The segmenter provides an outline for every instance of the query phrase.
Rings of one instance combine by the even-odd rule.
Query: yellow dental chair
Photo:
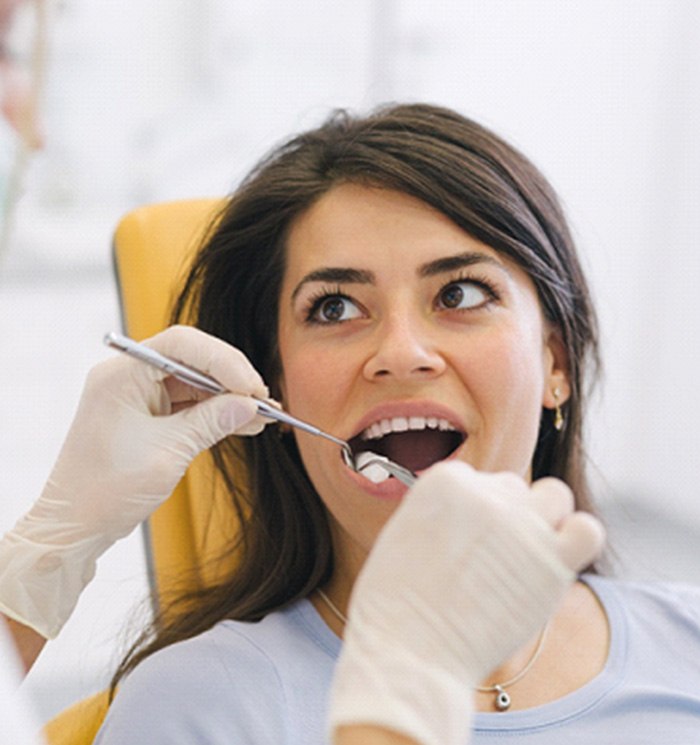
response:
[[[136,209],[121,220],[115,233],[113,250],[115,271],[121,305],[124,332],[137,340],[152,336],[167,326],[172,302],[202,236],[222,205],[217,198],[159,204]],[[144,528],[149,579],[154,603],[165,596],[173,579],[177,578],[182,589],[181,575],[189,573],[194,584],[205,585],[217,579],[227,568],[214,561],[220,549],[235,534],[236,522],[222,486],[218,484],[209,458],[204,454],[195,460],[169,499],[154,513]],[[93,740],[107,711],[107,692],[101,692],[72,706],[47,723],[44,733],[49,745],[89,745]]]

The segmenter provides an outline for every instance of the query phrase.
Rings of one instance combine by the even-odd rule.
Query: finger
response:
[[[185,444],[192,457],[198,453],[210,447],[231,434],[246,435],[256,434],[262,430],[269,421],[258,416],[256,402],[249,397],[232,394],[226,394],[213,397],[181,411],[171,417],[167,425],[170,430],[177,427],[178,439]]]
[[[173,326],[144,342],[160,352],[213,377],[228,390],[239,393],[264,397],[269,396],[269,391],[262,378],[242,352],[224,341],[193,327],[185,326]]]
[[[552,527],[557,527],[565,517],[571,514],[575,508],[575,501],[574,496],[569,486],[559,479],[551,477],[546,477],[534,482],[531,487],[529,495],[529,502],[534,511]]]
[[[170,413],[175,413],[210,398],[215,394],[210,393],[199,388],[195,388],[189,384],[176,378],[168,377],[163,382],[171,403],[171,409]],[[278,409],[282,409],[281,404],[272,398],[265,398],[264,402]],[[263,426],[257,426],[255,432],[247,432],[244,434],[253,434],[262,430]]]
[[[557,546],[559,555],[565,565],[577,572],[585,568],[598,558],[605,544],[605,531],[600,521],[591,514],[583,512],[576,512],[563,519],[557,534]]]
[[[171,377],[167,377],[163,382],[173,406],[173,411],[177,411],[189,404],[190,405],[210,398],[213,394],[198,388],[196,388],[176,378]]]
[[[227,436],[231,434],[244,435],[248,436],[257,434],[263,430],[267,424],[272,423],[270,419],[259,415],[257,404],[254,400],[246,396],[232,394],[218,397],[218,401],[204,403],[203,406],[209,405],[218,417],[218,422],[222,432]]]

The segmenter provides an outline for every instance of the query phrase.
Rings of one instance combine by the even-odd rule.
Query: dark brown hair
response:
[[[173,321],[194,320],[198,327],[240,348],[268,383],[276,397],[281,368],[277,342],[278,301],[285,265],[285,239],[294,220],[334,185],[350,182],[395,190],[413,196],[439,210],[470,235],[512,259],[526,271],[535,284],[545,317],[558,329],[567,355],[571,395],[565,407],[565,425],[561,432],[554,431],[552,411],[543,410],[532,467],[533,479],[552,474],[566,481],[575,492],[579,509],[591,510],[582,449],[584,378],[589,364],[598,362],[596,323],[586,284],[558,198],[544,177],[525,157],[487,129],[448,109],[427,105],[398,105],[383,108],[362,119],[337,111],[319,128],[289,140],[260,162],[224,207],[196,259],[174,311]],[[333,571],[333,553],[325,509],[304,471],[293,437],[280,437],[275,427],[254,438],[231,438],[213,450],[214,459],[231,495],[242,524],[235,568],[227,582],[183,598],[182,612],[154,625],[121,665],[115,680],[151,653],[171,643],[200,633],[224,618],[255,620],[308,594],[329,579]],[[236,472],[242,447],[249,474],[249,490],[240,489]]]

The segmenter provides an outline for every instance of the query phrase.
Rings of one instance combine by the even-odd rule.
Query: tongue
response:
[[[389,434],[377,441],[370,441],[372,450],[413,471],[423,470],[450,454],[457,444],[458,435],[454,432],[450,432],[434,430],[420,430]]]

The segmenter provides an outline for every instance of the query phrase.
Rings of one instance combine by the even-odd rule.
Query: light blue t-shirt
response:
[[[204,634],[161,650],[141,663],[123,683],[95,743],[99,745],[197,745],[323,745],[328,692],[341,643],[306,599],[257,623],[223,621]],[[472,745],[500,742],[544,745],[700,745],[700,589],[686,585],[625,583],[587,575],[584,579],[598,596],[608,616],[611,634],[609,656],[604,670],[581,689],[549,704],[525,710],[475,715]]]

